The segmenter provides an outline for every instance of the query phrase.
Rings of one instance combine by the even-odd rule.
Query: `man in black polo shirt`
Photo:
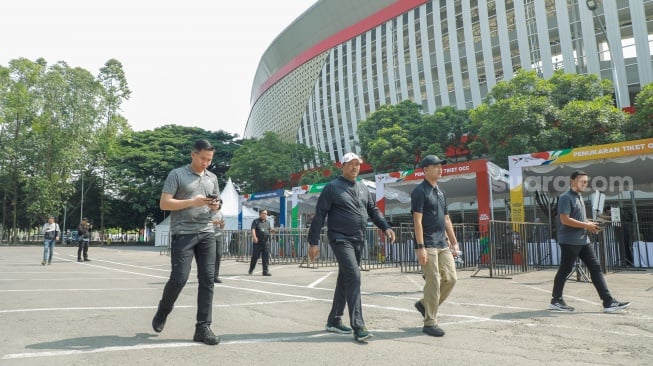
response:
[[[589,232],[596,234],[602,229],[597,223],[587,220],[585,207],[581,193],[587,188],[589,181],[587,173],[577,170],[570,175],[570,189],[561,195],[558,200],[558,210],[559,220],[557,233],[561,254],[560,264],[554,280],[550,309],[563,312],[573,312],[574,308],[567,305],[562,296],[564,285],[568,276],[572,271],[577,258],[581,259],[588,268],[591,276],[592,282],[602,301],[605,312],[613,312],[628,307],[630,302],[620,302],[613,298],[608,288],[607,283],[588,237]]]
[[[262,209],[259,213],[259,217],[252,222],[251,229],[253,244],[252,255],[248,272],[251,276],[254,270],[259,257],[262,257],[263,276],[271,276],[269,269],[270,245],[269,238],[272,231],[269,223],[267,220],[267,211]]]
[[[458,243],[448,214],[446,197],[437,185],[437,181],[442,175],[442,165],[446,164],[446,160],[440,160],[436,155],[428,155],[420,162],[424,172],[424,181],[413,190],[411,197],[411,205],[415,234],[415,245],[416,255],[422,267],[426,282],[423,291],[425,297],[414,304],[424,319],[423,332],[430,336],[440,337],[445,334],[443,330],[437,326],[436,316],[439,305],[449,296],[453,289],[457,279],[454,257],[458,255]]]

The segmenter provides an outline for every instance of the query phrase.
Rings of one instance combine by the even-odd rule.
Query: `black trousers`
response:
[[[365,327],[362,311],[360,286],[361,288],[361,276],[360,271],[361,251],[365,242],[338,239],[334,241],[330,241],[330,245],[338,262],[338,274],[336,287],[333,298],[332,307],[328,317],[327,322],[331,324],[336,323],[338,319],[342,317],[346,304],[348,308],[351,328],[358,329]]]
[[[214,285],[214,274],[216,242],[213,232],[193,234],[177,234],[172,236],[171,247],[171,275],[165,286],[160,304],[160,309],[170,311],[189,277],[194,256],[197,266],[198,290],[197,304],[196,325],[210,325],[212,321],[212,308]]]
[[[559,268],[554,279],[554,285],[552,293],[552,297],[556,299],[562,298],[563,290],[567,278],[572,271],[577,258],[581,259],[583,263],[587,266],[590,273],[591,280],[596,290],[604,305],[609,304],[613,299],[607,286],[607,283],[603,274],[599,263],[594,251],[592,244],[580,245],[573,245],[560,243],[561,255],[561,260]]]
[[[78,247],[77,258],[80,259],[82,258],[82,254],[83,252],[83,257],[84,259],[88,259],[88,254],[89,240],[80,240],[78,243]]]
[[[250,272],[254,270],[256,266],[258,260],[262,255],[262,261],[263,273],[268,273],[269,269],[270,247],[268,238],[264,239],[266,240],[261,240],[257,243],[253,243],[253,247],[249,270]]]
[[[214,278],[217,279],[219,278],[219,272],[222,254],[222,238],[223,237],[220,236],[216,237],[216,248],[215,263]]]

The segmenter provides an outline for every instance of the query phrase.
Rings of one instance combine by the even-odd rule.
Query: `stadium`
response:
[[[509,80],[518,69],[536,70],[541,77],[548,78],[559,68],[568,73],[594,74],[614,82],[617,107],[629,109],[642,86],[653,82],[653,0],[584,1],[580,0],[505,0],[471,1],[377,0],[373,1],[319,0],[279,34],[261,58],[252,86],[251,108],[244,134],[245,138],[258,138],[268,131],[277,133],[289,142],[300,142],[327,153],[335,162],[347,151],[360,152],[356,127],[380,106],[410,100],[422,106],[424,113],[432,113],[444,105],[468,110],[478,105],[497,82]]]

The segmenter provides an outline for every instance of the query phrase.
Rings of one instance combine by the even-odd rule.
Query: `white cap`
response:
[[[355,159],[359,161],[359,163],[363,163],[363,161],[357,154],[350,152],[342,156],[341,161],[342,164],[345,164]]]

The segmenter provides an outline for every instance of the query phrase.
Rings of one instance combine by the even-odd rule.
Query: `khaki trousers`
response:
[[[425,308],[424,326],[435,326],[437,323],[436,318],[439,305],[444,302],[451,293],[457,280],[456,268],[453,256],[451,252],[448,248],[443,249],[433,248],[426,248],[428,256],[427,263],[422,266],[423,271],[426,281],[423,292],[424,297],[420,300]]]

